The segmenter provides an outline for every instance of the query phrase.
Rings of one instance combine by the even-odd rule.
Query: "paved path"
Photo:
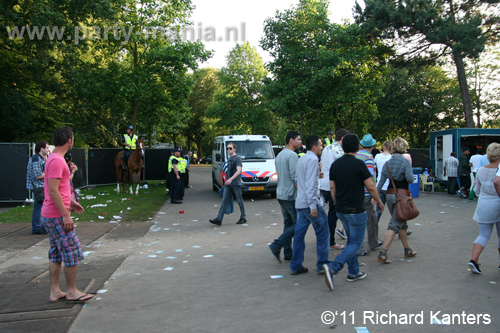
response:
[[[329,292],[322,277],[313,272],[316,258],[314,231],[310,229],[306,238],[305,266],[309,267],[310,273],[297,276],[290,276],[288,266],[274,261],[265,246],[279,235],[282,229],[282,215],[277,201],[267,196],[245,197],[248,225],[236,225],[240,211],[235,207],[236,213],[225,217],[222,227],[214,227],[207,220],[216,216],[221,197],[211,190],[210,168],[196,167],[191,176],[193,187],[187,191],[183,205],[166,204],[153,219],[155,223],[142,238],[111,236],[112,232],[97,240],[103,242],[87,257],[88,265],[102,263],[106,266],[106,258],[124,255],[124,260],[104,284],[97,287],[107,291],[98,295],[83,308],[72,325],[71,333],[98,332],[293,332],[314,331],[355,332],[354,327],[365,326],[372,332],[499,332],[499,288],[500,276],[496,236],[492,237],[481,258],[483,275],[474,275],[467,271],[472,244],[477,235],[478,226],[471,218],[477,204],[440,193],[422,194],[416,201],[422,213],[419,218],[409,223],[414,232],[410,239],[411,246],[419,255],[409,260],[403,260],[403,249],[400,241],[395,241],[388,253],[394,264],[384,265],[377,262],[376,253],[359,259],[367,265],[361,268],[369,275],[366,280],[350,283],[345,280],[346,270],[341,271],[335,278],[335,291]],[[492,322],[487,326],[480,317],[480,324],[430,325],[431,315],[439,312],[439,320],[445,314],[488,314]],[[376,324],[362,317],[371,315],[369,311],[383,315],[393,313],[402,321],[404,315],[422,315],[423,322],[409,325]],[[326,310],[337,314],[333,325],[324,324],[320,318]],[[381,239],[388,222],[388,213],[384,213],[380,225]],[[88,277],[87,266],[82,266],[78,278]],[[25,286],[16,291],[17,295],[29,293]],[[331,251],[331,260],[340,251]],[[283,275],[278,279],[272,279],[271,275]]]

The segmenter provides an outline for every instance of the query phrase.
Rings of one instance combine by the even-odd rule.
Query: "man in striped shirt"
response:
[[[378,238],[378,220],[375,213],[374,208],[371,197],[368,191],[365,186],[365,194],[364,207],[368,215],[367,228],[368,244],[371,250],[374,250],[381,245],[381,243]],[[360,142],[362,148],[357,152],[356,157],[364,162],[368,169],[374,180],[376,179],[376,170],[374,161],[371,153],[373,148],[377,142],[370,134],[366,134]],[[370,251],[362,251],[357,255],[368,255]]]
[[[444,162],[444,176],[448,176],[447,187],[447,193],[450,194],[454,195],[457,187],[457,178],[458,176],[457,171],[459,163],[458,159],[456,157],[456,152],[451,152],[450,157],[447,158]]]

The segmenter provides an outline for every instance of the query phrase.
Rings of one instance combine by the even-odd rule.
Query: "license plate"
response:
[[[264,190],[264,187],[249,187],[249,191],[257,191]]]

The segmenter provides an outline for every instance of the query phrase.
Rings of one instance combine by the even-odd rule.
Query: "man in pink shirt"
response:
[[[68,127],[60,127],[53,133],[53,142],[55,149],[46,161],[45,172],[45,183],[44,187],[45,197],[41,213],[41,221],[49,236],[50,243],[49,258],[49,267],[51,286],[49,299],[51,303],[66,301],[70,303],[83,303],[93,297],[78,290],[76,286],[76,279],[77,265],[83,260],[83,256],[78,238],[74,229],[74,224],[70,214],[71,209],[78,213],[83,213],[83,207],[72,198],[69,183],[70,171],[64,159],[65,153],[73,148],[74,136],[72,129]],[[64,261],[67,292],[65,293],[60,290],[59,281],[62,260]]]

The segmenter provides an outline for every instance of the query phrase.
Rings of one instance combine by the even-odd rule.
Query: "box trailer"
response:
[[[487,146],[491,143],[494,142],[500,143],[500,129],[457,128],[455,129],[451,129],[432,132],[430,134],[430,164],[433,168],[436,177],[440,180],[448,180],[443,175],[444,160],[450,156],[451,152],[456,152],[458,159],[461,154],[463,147],[469,147],[471,152],[470,156],[475,155],[478,148],[482,148],[486,151]]]

